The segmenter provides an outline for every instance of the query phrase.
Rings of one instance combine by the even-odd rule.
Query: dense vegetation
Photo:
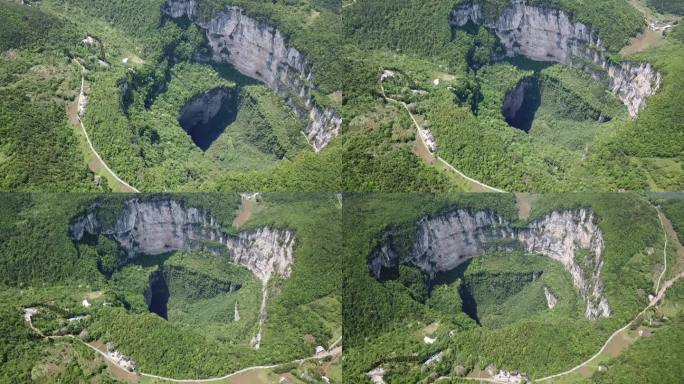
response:
[[[656,203],[660,205],[668,219],[672,222],[673,227],[677,233],[680,241],[684,244],[684,199],[676,195],[671,198],[658,198],[658,195],[655,195],[656,199]]]
[[[246,366],[290,361],[303,356],[311,356],[318,345],[329,346],[341,335],[341,308],[339,256],[339,203],[333,195],[266,195],[241,230],[269,226],[293,230],[296,236],[293,272],[289,279],[272,279],[261,348],[257,352],[248,346],[254,334],[261,300],[261,285],[251,273],[220,256],[194,252],[179,252],[156,256],[142,256],[128,262],[122,257],[117,243],[103,236],[94,241],[76,245],[68,236],[69,223],[78,215],[94,208],[105,226],[114,224],[123,204],[131,195],[91,195],[9,194],[2,198],[0,265],[4,295],[0,297],[3,306],[18,319],[23,307],[34,306],[42,309],[34,324],[46,333],[78,335],[85,328],[87,340],[111,341],[122,353],[133,356],[142,371],[176,377],[202,377],[223,374]],[[6,355],[1,373],[19,378],[27,376],[42,357],[52,355],[35,336],[22,336],[26,326],[13,320],[5,322],[4,314],[1,326],[12,330],[2,336],[9,349],[17,351]],[[239,200],[236,194],[193,194],[180,195],[139,195],[139,199],[177,199],[190,206],[201,207],[211,212],[227,233],[238,231],[231,226]],[[149,311],[151,278],[161,272],[169,291],[168,321]],[[77,326],[62,330],[66,317],[90,315]],[[83,298],[88,298],[93,307],[85,308],[80,305]],[[234,321],[234,310],[237,305],[241,320]],[[91,374],[86,372],[73,377],[86,378]],[[87,350],[83,358],[93,360]]]
[[[668,13],[678,15],[684,15],[684,5],[681,1],[675,0],[647,0],[648,5],[653,8],[662,13]]]
[[[385,195],[382,199],[372,196],[352,196],[346,204],[345,225],[353,230],[345,239],[345,248],[351,249],[344,287],[350,298],[344,302],[344,324],[349,382],[368,380],[364,374],[382,362],[405,361],[409,363],[391,365],[390,382],[408,383],[430,374],[449,375],[459,364],[467,370],[495,363],[499,368],[523,370],[534,377],[562,371],[596,352],[604,338],[633,317],[647,302],[646,293],[653,290],[653,270],[662,264],[662,255],[652,251],[662,246],[662,234],[655,211],[646,200],[637,195],[592,194],[544,195],[533,204],[530,221],[552,211],[590,206],[596,214],[605,240],[604,265],[601,277],[611,309],[611,318],[594,321],[584,319],[584,301],[578,298],[567,273],[560,265],[538,256],[511,253],[489,254],[464,265],[429,284],[414,268],[401,267],[396,275],[377,281],[368,272],[367,259],[381,240],[385,231],[391,231],[399,242],[395,245],[400,255],[411,251],[417,218],[455,207],[494,210],[521,227],[529,221],[517,219],[511,196],[457,195],[452,196],[406,195]],[[423,362],[439,351],[444,351],[441,361],[426,371],[410,361]],[[552,312],[547,309],[542,287],[547,287],[559,300],[559,304]],[[460,296],[461,308],[454,312],[448,301],[452,295]],[[424,335],[435,338],[435,344],[423,343]],[[478,303],[473,311],[472,302]]]
[[[492,65],[492,58],[501,53],[498,39],[484,28],[470,25],[462,29],[450,29],[448,23],[449,12],[459,1],[430,2],[427,7],[421,2],[408,1],[392,2],[369,1],[345,6],[343,19],[348,40],[355,45],[347,51],[351,67],[345,92],[350,134],[370,131],[357,127],[378,115],[378,86],[368,86],[379,78],[384,68],[401,73],[404,80],[401,96],[408,103],[415,103],[415,114],[423,126],[431,130],[438,145],[437,155],[468,175],[487,184],[503,189],[537,191],[680,190],[684,179],[681,169],[682,133],[680,112],[684,109],[676,97],[671,94],[679,85],[682,44],[677,38],[679,27],[656,48],[625,58],[631,60],[652,62],[664,76],[659,92],[649,99],[646,107],[635,121],[627,118],[624,105],[606,91],[606,80],[598,81],[579,70],[558,65],[551,66],[519,60]],[[560,8],[572,14],[574,18],[597,29],[612,61],[624,60],[616,53],[645,26],[639,13],[626,1],[597,1],[588,3],[575,1],[544,1],[533,4]],[[528,135],[510,128],[500,113],[504,96],[520,79],[533,74],[542,80],[542,101]],[[365,145],[379,153],[390,153],[401,147],[395,142],[404,136],[393,135],[394,142],[384,139],[367,137]],[[504,0],[483,3],[486,18],[496,17],[510,2]],[[405,112],[399,108],[391,113],[384,111],[384,120],[398,124],[405,119]],[[443,189],[444,184],[432,183]]]
[[[608,370],[604,373],[598,373],[592,378],[592,382],[603,384],[636,381],[643,383],[678,383],[681,379],[677,372],[682,368],[682,361],[677,357],[684,354],[683,344],[684,338],[684,323],[676,323],[657,330],[654,335],[639,341],[620,357],[611,362]]]
[[[65,113],[65,106],[74,100],[78,86],[75,67],[70,61],[76,52],[83,53],[83,49],[76,46],[78,37],[75,27],[70,23],[28,7],[4,1],[0,4],[0,88],[3,96],[0,105],[0,190],[96,190],[79,148],[79,144]]]

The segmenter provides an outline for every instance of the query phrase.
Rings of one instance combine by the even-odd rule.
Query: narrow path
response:
[[[435,158],[456,174],[467,181],[484,190],[489,192],[506,193],[505,191],[485,184],[466,175],[439,156],[434,154]],[[400,105],[407,111],[417,130],[416,137],[421,141],[423,146],[427,147],[427,145],[420,134],[422,128],[406,104],[402,101],[391,98],[386,95],[384,87],[381,79],[380,84],[381,92],[384,99]]]
[[[661,209],[656,208],[659,220],[664,236],[664,241],[663,258],[664,266],[662,271],[657,281],[655,292],[658,292],[660,287],[661,281],[665,274],[667,270],[667,254],[666,254],[668,243],[668,234],[665,228],[664,221],[664,214],[659,210]]]
[[[341,8],[345,8],[351,6],[355,4],[357,0],[352,0],[351,2],[343,5],[342,6]]]
[[[212,382],[224,380],[234,376],[254,370],[263,369],[270,369],[275,368],[284,364],[296,364],[312,360],[318,360],[339,355],[342,351],[342,347],[337,347],[330,351],[323,354],[317,355],[310,357],[296,360],[286,363],[249,367],[226,375],[221,377],[202,379],[176,379],[155,375],[140,373],[143,376],[178,383],[197,383]]]
[[[109,173],[111,177],[121,184],[124,188],[125,192],[132,192],[139,193],[140,191],[133,187],[122,179],[118,177],[104,161],[94,147],[85,127],[81,118],[80,113],[77,113],[77,118],[83,134],[86,140],[91,151],[105,170]],[[85,76],[84,74],[86,70],[85,68],[78,60],[74,59],[81,69],[81,87],[79,97],[79,105],[85,96],[84,92],[85,80]]]
[[[297,364],[312,360],[319,360],[340,355],[342,352],[342,346],[334,347],[342,341],[342,336],[331,345],[331,349],[324,353],[305,358],[295,360],[283,363],[271,365],[265,365],[248,367],[220,377],[209,378],[205,379],[177,379],[140,372],[137,373],[142,376],[161,380],[180,383],[195,383],[212,382],[224,380],[234,376],[254,370],[263,369],[271,369],[286,364]],[[63,338],[67,338],[78,341],[121,369],[130,372],[116,361],[112,359],[105,353],[101,351],[97,348],[72,335],[56,336],[50,336],[46,335],[32,324],[32,320],[30,316],[27,321],[30,328],[42,338],[55,340]]]

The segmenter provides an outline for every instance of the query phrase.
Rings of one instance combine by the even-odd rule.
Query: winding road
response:
[[[482,189],[489,192],[506,193],[505,191],[485,184],[466,175],[436,154],[432,154],[435,158],[460,177]],[[418,122],[411,111],[409,109],[406,103],[389,97],[387,96],[381,79],[379,83],[382,95],[384,99],[400,105],[407,111],[413,122],[413,123],[417,130],[416,135],[426,149],[428,148],[420,133],[423,129]]]
[[[141,192],[126,182],[116,175],[106,163],[95,149],[84,125],[80,115],[80,110],[76,115],[83,134],[85,137],[89,147],[91,151],[103,167],[111,177],[121,184],[124,188],[125,192],[133,192],[137,193]],[[85,97],[84,91],[85,81],[85,75],[86,69],[78,60],[74,59],[81,69],[81,86],[79,96],[79,105]]]
[[[255,366],[246,368],[226,375],[225,376],[205,379],[176,379],[155,375],[140,373],[141,376],[163,380],[178,383],[199,383],[212,382],[224,380],[234,376],[254,370],[263,369],[271,369],[286,364],[298,364],[307,361],[314,360],[318,360],[339,355],[342,351],[342,346],[336,347],[329,351],[323,354],[316,355],[309,357],[295,360],[290,362],[272,365]],[[337,344],[336,340],[335,344]]]
[[[297,364],[312,360],[319,360],[340,355],[342,352],[342,346],[336,346],[343,340],[341,335],[331,346],[329,351],[309,357],[278,364],[270,365],[265,365],[248,367],[225,375],[220,377],[216,377],[203,379],[177,379],[140,372],[137,373],[141,376],[177,383],[202,383],[219,381],[254,370],[263,369],[271,369],[282,365],[291,364]],[[33,325],[31,317],[29,316],[27,322],[30,328],[41,337],[54,340],[62,338],[67,338],[78,341],[121,369],[127,372],[129,372],[126,368],[122,366],[115,360],[111,359],[108,355],[97,348],[85,342],[79,338],[73,335],[53,336],[46,335],[40,330]]]

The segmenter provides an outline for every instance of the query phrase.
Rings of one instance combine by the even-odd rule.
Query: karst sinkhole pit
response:
[[[168,303],[170,295],[168,286],[166,280],[162,271],[155,271],[150,275],[149,286],[145,293],[149,311],[158,315],[163,318],[168,320]]]
[[[537,111],[541,104],[541,96],[540,80],[535,76],[522,79],[513,89],[506,94],[502,108],[502,113],[507,123],[511,126],[528,133],[532,126]]]
[[[222,88],[217,88],[195,97],[186,103],[180,111],[180,115],[178,120],[180,125],[190,136],[192,140],[198,147],[204,151],[208,150],[213,143],[237,117],[239,100],[237,90]]]
[[[478,314],[477,300],[473,296],[472,292],[470,291],[466,285],[461,285],[459,288],[459,294],[461,298],[462,302],[462,311],[470,317],[479,325],[482,325]]]
[[[453,270],[438,273],[435,277],[428,282],[431,296],[435,287],[443,284],[450,285],[459,280],[458,291],[461,301],[461,310],[479,325],[487,327],[491,325],[488,321],[492,312],[525,289],[530,284],[540,278],[543,274],[542,270],[520,272],[506,271],[484,271],[471,274],[467,273],[472,260],[469,260]]]
[[[146,302],[148,306],[148,310],[167,320],[174,320],[169,318],[169,308],[174,309],[174,301],[189,301],[195,303],[205,300],[209,300],[219,295],[234,293],[241,289],[242,284],[231,282],[219,281],[204,273],[188,270],[182,267],[164,265],[149,275],[148,285],[144,293]]]

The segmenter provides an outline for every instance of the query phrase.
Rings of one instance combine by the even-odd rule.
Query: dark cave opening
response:
[[[238,109],[238,92],[233,89],[217,88],[195,97],[185,104],[180,113],[178,121],[182,128],[188,133],[195,144],[205,152],[213,143],[237,117]]]
[[[537,77],[528,77],[523,79],[510,91],[506,94],[502,108],[502,113],[507,123],[511,126],[521,130],[527,133],[531,129],[535,115],[541,104],[541,96],[540,82]]]
[[[148,304],[148,309],[149,311],[158,315],[163,318],[168,320],[168,302],[170,295],[169,291],[163,272],[160,270],[153,272],[150,276],[149,285],[145,293],[146,300]]]
[[[481,325],[478,313],[478,306],[477,302],[469,288],[466,284],[461,284],[459,287],[459,293],[461,297],[462,301],[462,311],[474,320],[475,320],[478,325]]]

